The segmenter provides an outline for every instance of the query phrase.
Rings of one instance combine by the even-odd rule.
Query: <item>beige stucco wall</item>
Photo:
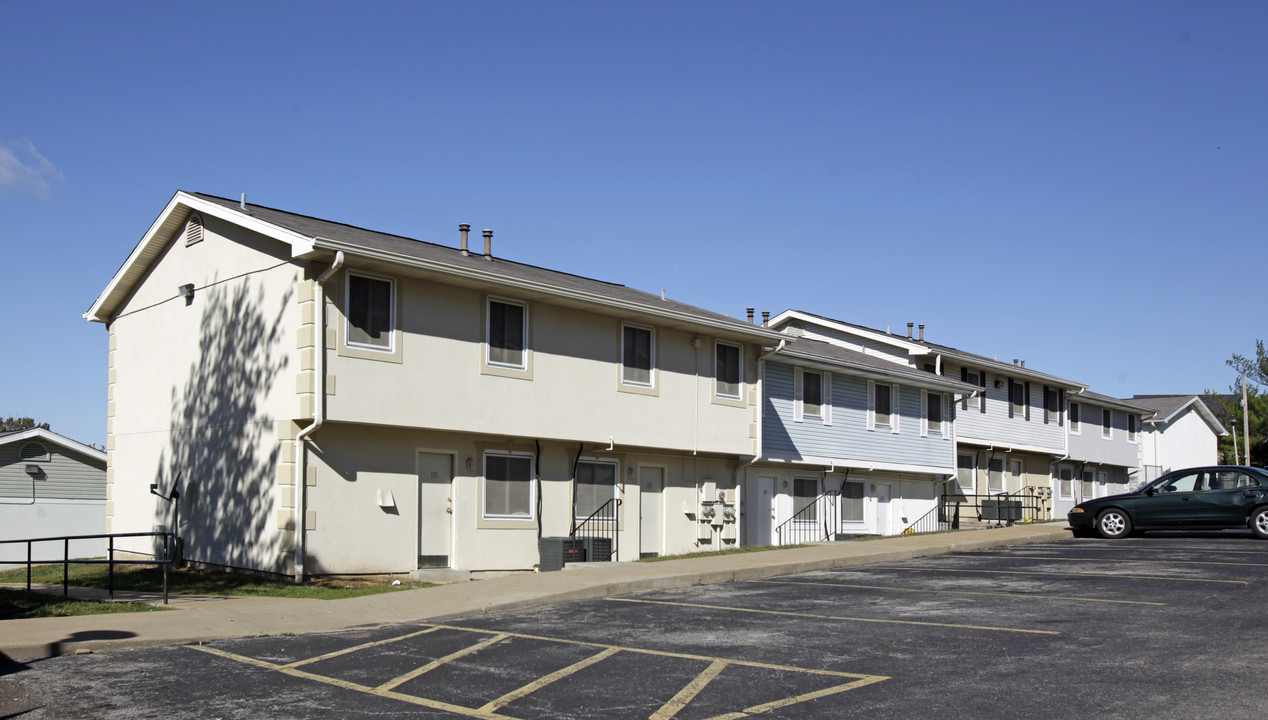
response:
[[[278,532],[275,513],[279,491],[275,480],[287,449],[277,442],[278,421],[297,416],[295,345],[299,314],[295,285],[304,270],[289,260],[289,247],[208,217],[202,242],[188,246],[178,234],[111,322],[108,449],[109,479],[107,510],[110,532],[140,532],[170,527],[172,508],[149,493],[150,483],[165,483],[180,473],[182,535],[186,538],[188,558],[207,562],[275,571],[284,533]],[[179,286],[192,283],[196,289],[191,303],[178,295]],[[129,549],[151,552],[148,542],[134,541]]]
[[[452,487],[452,531],[455,542],[450,566],[475,571],[528,570],[538,563],[537,520],[489,522],[481,515],[482,451],[488,449],[536,452],[532,439],[394,428],[379,428],[331,422],[314,435],[315,447],[308,459],[315,472],[307,492],[308,519],[305,570],[312,574],[409,572],[417,567],[419,519],[419,484],[417,455],[420,451],[453,455],[457,472]],[[706,483],[734,495],[735,462],[722,459],[642,453],[624,448],[586,444],[582,457],[618,461],[619,496],[622,500],[619,559],[632,560],[639,556],[640,489],[635,479],[642,464],[665,469],[664,522],[665,554],[726,547],[715,530],[707,543],[697,539],[697,519],[683,511],[697,506]],[[565,536],[571,529],[571,468],[579,447],[575,443],[547,442],[541,443],[542,535]],[[377,504],[384,491],[390,491],[396,507],[387,510]]]
[[[655,395],[619,390],[622,319],[537,301],[528,301],[531,372],[517,378],[483,373],[485,293],[475,290],[397,277],[400,353],[379,360],[349,356],[341,350],[329,353],[328,373],[335,378],[335,394],[328,397],[327,412],[332,420],[503,434],[512,436],[576,440],[689,451],[751,455],[754,450],[756,407],[751,400],[757,348],[745,348],[746,405],[742,407],[713,401],[713,337],[700,336],[699,350],[692,346],[696,333],[661,327],[656,329],[657,389]],[[330,324],[341,345],[344,322],[341,287],[347,275],[341,273],[329,283]]]

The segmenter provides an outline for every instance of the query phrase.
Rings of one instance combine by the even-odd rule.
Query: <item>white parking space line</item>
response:
[[[826,582],[809,582],[766,580],[747,581],[754,583],[792,585],[805,585],[898,592],[925,593],[944,595],[960,595],[1000,597],[1023,600],[1036,599],[1081,602],[1160,606],[1165,606],[1167,603],[1127,600],[1123,600],[1017,593],[975,591],[943,590],[850,584]]]
[[[923,567],[869,566],[869,569],[904,571],[949,572],[956,573],[977,573],[1060,577],[1086,577],[1120,579],[1141,579],[1180,582],[1227,584],[1247,585],[1249,581],[1191,578],[1187,578],[1171,576],[1154,576],[1114,573],[1091,573],[1023,571]]]
[[[842,621],[884,624],[909,625],[929,627],[1044,635],[1060,635],[1058,631],[1037,630],[1031,629],[932,622],[839,616],[746,608],[722,605],[662,601],[630,598],[608,597],[607,601],[682,607],[689,607],[745,613]]]

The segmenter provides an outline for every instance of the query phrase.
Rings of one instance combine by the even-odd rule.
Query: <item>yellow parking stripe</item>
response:
[[[375,690],[390,690],[406,682],[424,674],[453,660],[482,650],[506,638],[506,634],[499,634],[435,660],[425,665],[379,685]]]
[[[707,718],[707,720],[737,720],[752,715],[831,695],[861,687],[879,681],[879,679],[865,679],[858,681],[786,698],[750,707],[738,712],[728,713]]]
[[[434,632],[439,628],[429,628],[424,630],[355,646],[332,652],[323,655],[297,661],[284,665],[288,667],[297,667],[336,657],[369,648],[392,643]]]
[[[1161,606],[1167,603],[1154,602],[1075,597],[996,592],[922,589],[821,582],[809,582],[766,580],[754,580],[746,582],[772,584],[795,585],[806,585],[901,592],[926,593],[945,595],[961,595],[1003,597],[1018,599],[1044,599],[1049,600]]]
[[[668,720],[673,717],[729,665],[727,661],[717,660],[712,663],[694,679],[648,718],[650,720]]]
[[[808,613],[743,608],[728,606],[613,597],[605,599],[610,601],[722,610],[736,612],[831,620],[887,624],[911,625],[931,627],[1045,635],[1060,635],[1058,631],[1037,630],[1029,629],[930,622],[841,616],[833,616]]]
[[[499,709],[509,703],[605,659],[621,651],[615,648],[609,648],[571,665],[544,676],[533,682],[525,685],[518,689],[508,693],[482,706],[479,710],[491,712]]]
[[[946,568],[878,566],[870,566],[870,569],[918,571],[1000,574],[1049,576],[1056,577],[1088,577],[1122,579],[1146,579],[1185,582],[1230,584],[1250,584],[1246,581],[1190,578],[1125,574],[1095,573],[1060,573],[1033,571],[1017,571],[974,569],[956,569]]]

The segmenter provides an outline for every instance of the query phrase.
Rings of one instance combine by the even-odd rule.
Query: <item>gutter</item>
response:
[[[295,584],[304,583],[304,543],[306,500],[306,439],[321,427],[324,421],[326,332],[324,283],[344,264],[344,253],[338,250],[331,266],[315,280],[314,300],[317,304],[315,314],[316,350],[314,354],[314,372],[315,376],[313,420],[310,425],[300,430],[295,439],[295,519],[294,570]]]

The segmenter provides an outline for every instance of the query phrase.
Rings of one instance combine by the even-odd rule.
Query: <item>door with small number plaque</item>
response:
[[[420,452],[418,456],[419,494],[418,567],[447,567],[451,565],[453,502],[453,456],[441,453]]]

